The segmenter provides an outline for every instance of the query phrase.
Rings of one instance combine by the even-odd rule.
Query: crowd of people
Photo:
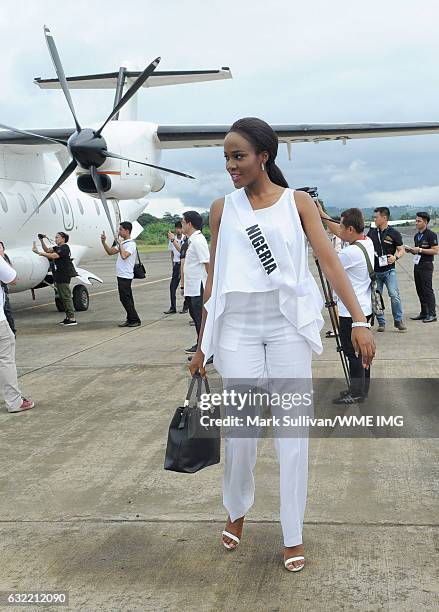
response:
[[[177,314],[177,292],[179,288],[185,300],[181,312],[189,312],[195,326],[196,342],[186,350],[191,360],[190,371],[205,376],[205,365],[212,362],[223,379],[225,389],[232,379],[257,380],[267,375],[281,381],[312,378],[311,366],[312,352],[321,353],[323,349],[320,333],[323,323],[321,293],[308,267],[307,249],[310,244],[323,272],[337,296],[341,344],[349,362],[351,384],[333,402],[347,404],[366,401],[370,382],[370,368],[375,352],[375,343],[370,328],[374,313],[371,286],[374,275],[379,290],[386,287],[390,297],[394,326],[400,332],[406,331],[395,269],[397,262],[408,252],[413,253],[414,277],[420,304],[420,314],[410,318],[427,323],[436,322],[435,298],[432,283],[434,257],[438,252],[437,235],[428,228],[429,216],[424,212],[417,212],[414,246],[404,245],[400,233],[389,225],[389,210],[383,206],[375,210],[375,226],[366,236],[364,217],[360,208],[350,208],[342,212],[340,221],[331,220],[319,205],[306,192],[291,189],[275,162],[278,146],[277,136],[266,122],[254,118],[245,118],[234,123],[224,141],[226,168],[236,190],[212,204],[210,213],[211,241],[210,249],[202,231],[202,217],[197,211],[187,211],[168,236],[172,270],[168,315]],[[280,467],[280,513],[284,544],[284,566],[289,572],[301,571],[305,563],[302,530],[306,499],[308,438],[279,436],[275,441]],[[227,437],[225,441],[223,499],[228,515],[222,538],[226,550],[234,550],[241,541],[245,517],[254,502],[254,470],[257,438]],[[0,244],[0,272],[2,307],[0,311],[0,383],[9,413],[32,409],[33,402],[23,397],[18,387],[15,363],[15,327],[6,318],[6,287],[17,277]],[[116,274],[120,301],[127,315],[120,327],[138,327],[142,323],[134,305],[132,288],[137,252],[135,241],[131,237],[132,223],[122,221],[118,229],[118,240],[110,247],[104,232],[100,238],[107,255],[117,255]],[[46,236],[39,235],[42,251],[34,243],[33,252],[48,259],[52,267],[54,282],[66,315],[61,324],[66,327],[77,325],[69,283],[75,274],[66,233],[58,232],[53,247],[46,244]],[[378,332],[385,332],[386,321],[382,313],[378,317]],[[329,240],[321,219],[340,243]]]

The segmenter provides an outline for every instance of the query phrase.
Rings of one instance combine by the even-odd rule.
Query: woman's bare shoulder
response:
[[[210,222],[215,224],[219,224],[222,214],[224,206],[225,201],[224,197],[216,199],[211,205],[210,212]]]

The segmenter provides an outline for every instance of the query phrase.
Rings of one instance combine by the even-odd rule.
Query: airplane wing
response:
[[[201,82],[228,79],[233,78],[229,67],[222,67],[221,69],[213,70],[171,71],[154,71],[141,87],[152,87]],[[67,81],[70,89],[111,89],[115,90],[118,84],[119,72],[104,73],[67,77]],[[55,78],[49,79],[43,79],[39,77],[34,79],[34,83],[44,89],[59,89],[60,85],[59,80]],[[124,70],[124,77],[129,84],[135,81],[142,72],[136,71]]]
[[[439,122],[419,122],[417,123],[397,123],[329,124],[271,125],[277,134],[281,143],[308,142],[317,142],[333,140],[347,141],[351,139],[388,137],[432,134],[439,133]],[[167,149],[218,146],[222,146],[224,138],[231,125],[162,125],[157,128],[157,143],[161,149]],[[62,145],[50,144],[30,135],[15,133],[9,130],[0,130],[0,148],[4,145],[37,145],[51,151],[64,150]],[[37,129],[31,131],[37,134],[56,139],[67,140],[75,130],[74,128],[58,128],[54,129]]]
[[[27,146],[32,145],[38,145],[39,150],[44,149],[44,151],[64,151],[66,147],[47,141],[45,142],[42,140],[29,134],[21,134],[2,129],[0,132],[0,148],[4,145],[17,145],[17,152],[20,152],[19,146],[23,145]],[[71,134],[75,132],[75,128],[67,128],[65,129],[60,128],[56,129],[41,129],[31,130],[36,134],[51,138],[61,140],[67,140]]]
[[[283,143],[306,142],[316,142],[334,140],[346,141],[351,139],[422,135],[439,133],[439,122],[430,123],[424,122],[417,123],[393,123],[335,124],[272,125],[279,138],[279,142]],[[158,126],[157,135],[160,148],[165,149],[217,146],[222,146],[225,135],[231,126],[225,125],[210,125],[200,126],[182,125],[166,126]]]

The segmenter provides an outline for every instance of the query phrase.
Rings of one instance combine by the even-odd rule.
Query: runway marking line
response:
[[[168,277],[159,279],[152,281],[148,281],[140,283],[136,283],[133,287],[134,290],[137,287],[148,285],[171,280],[172,277]],[[42,307],[53,305],[53,301],[50,302],[36,305],[19,309],[14,309],[14,312],[21,312]],[[107,290],[94,293],[90,293],[90,297],[94,297],[118,291],[117,287],[116,289]]]

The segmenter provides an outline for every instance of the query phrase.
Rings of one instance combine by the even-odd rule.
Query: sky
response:
[[[309,0],[305,3],[294,0],[219,0],[104,1],[2,0],[0,16],[1,83],[0,122],[22,128],[69,127],[73,123],[61,91],[41,90],[33,84],[34,77],[55,77],[43,35],[44,22],[51,28],[67,75],[113,71],[125,63],[142,68],[161,55],[160,70],[216,69],[228,65],[234,75],[232,80],[142,90],[138,95],[139,119],[164,124],[228,124],[243,116],[258,116],[273,124],[439,121],[438,35],[439,5],[431,0],[416,5],[406,0],[370,0],[366,4],[343,0]],[[412,205],[418,207],[439,205],[439,135],[349,141],[345,147],[341,143],[293,144],[293,161],[288,161],[285,144],[279,148],[278,161],[291,187],[317,186],[322,199],[330,206]],[[148,212],[159,216],[167,211],[177,213],[190,209],[207,210],[213,200],[234,189],[225,171],[222,148],[163,151],[162,164],[197,176],[197,181],[167,176],[165,189],[149,198]],[[72,96],[82,125],[104,119],[112,105],[113,92],[73,91]]]

